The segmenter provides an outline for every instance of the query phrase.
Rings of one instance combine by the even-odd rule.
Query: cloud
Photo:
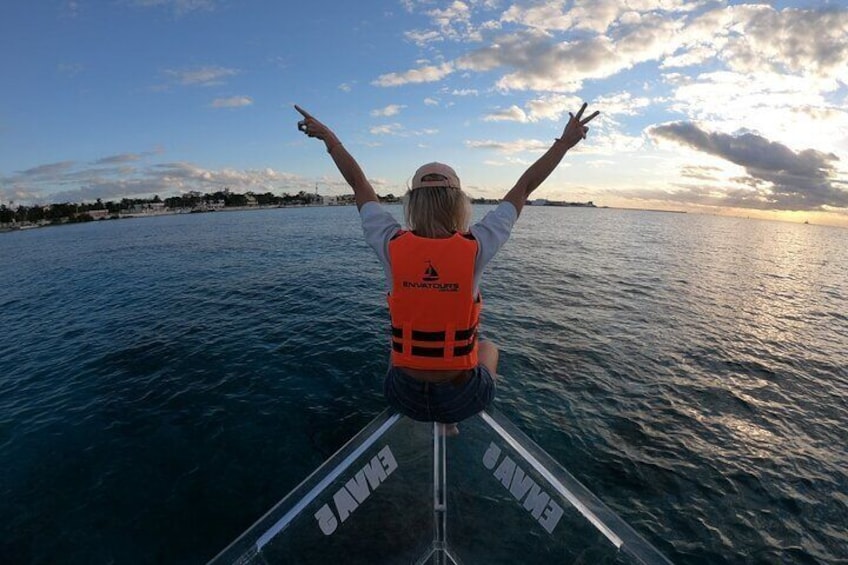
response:
[[[416,32],[413,38],[417,42],[450,41],[465,45],[467,37],[459,32],[469,26],[474,28],[475,42],[483,44],[438,65],[426,65],[408,70],[381,75],[372,83],[379,86],[395,86],[440,81],[459,71],[475,73],[496,73],[495,86],[503,91],[530,90],[545,92],[574,92],[582,88],[585,81],[612,77],[646,62],[666,69],[708,63],[718,70],[741,73],[767,73],[789,74],[829,82],[831,90],[848,81],[848,10],[831,7],[815,9],[777,9],[765,4],[718,6],[710,2],[686,2],[682,0],[637,0],[626,2],[615,0],[555,0],[531,5],[512,5],[501,13],[499,25],[473,25],[472,10],[483,11],[479,3],[454,2],[447,8],[428,11],[434,29]]]
[[[524,109],[514,104],[508,108],[495,110],[484,116],[484,121],[511,121],[523,123],[531,123],[548,120],[557,122],[564,127],[570,112],[576,113],[584,102],[579,96],[556,94],[548,94],[526,101]],[[614,116],[629,116],[637,114],[651,104],[651,99],[643,97],[633,97],[630,93],[622,92],[599,97],[590,101],[586,115],[595,109],[600,109],[602,113],[600,118],[593,121],[590,127],[596,127],[603,119],[611,123]]]
[[[627,2],[619,0],[576,0],[568,6],[564,0],[556,0],[525,7],[516,4],[507,9],[501,16],[501,22],[516,24],[548,32],[579,30],[603,34],[615,25],[631,24],[639,21],[643,14],[656,12],[671,13],[686,12],[697,8],[700,3],[682,0],[642,0]]]
[[[476,140],[465,141],[467,146],[474,149],[488,149],[495,150],[502,153],[511,154],[530,151],[547,150],[551,145],[551,141],[544,141],[532,139],[519,139],[512,141]]]
[[[845,77],[845,70],[848,65],[848,43],[845,39],[848,34],[848,11],[831,9],[805,10],[794,9],[774,10],[769,6],[740,6],[728,8],[727,13],[733,20],[741,22],[745,32],[735,36],[735,41],[726,52],[734,55],[730,60],[733,70],[742,72],[764,68],[774,68],[802,75],[829,76],[840,74]]]
[[[702,166],[688,165],[690,166],[685,166],[681,169],[680,173],[682,177],[691,178],[699,180],[717,181],[720,177],[716,174],[722,170],[718,167],[708,166]]]
[[[786,146],[752,133],[733,135],[705,131],[695,124],[686,122],[678,122],[655,127],[649,130],[649,135],[687,146],[701,152],[721,158],[744,168],[749,177],[743,179],[749,188],[727,192],[725,199],[730,206],[776,210],[823,210],[827,207],[848,208],[848,190],[839,189],[838,184],[848,184],[846,179],[837,178],[836,164],[839,160],[836,155],[823,153],[812,149],[795,152]]]
[[[22,203],[89,202],[97,199],[108,200],[157,194],[162,196],[192,191],[213,192],[227,188],[237,192],[296,192],[300,190],[311,190],[315,181],[269,168],[255,170],[249,169],[208,169],[189,162],[176,162],[153,164],[143,167],[76,168],[72,161],[41,165],[18,173],[8,178],[3,178],[0,201],[14,200]],[[127,153],[98,160],[96,164],[116,164],[137,161],[135,154]]]
[[[215,9],[217,2],[214,0],[129,0],[132,5],[143,8],[152,7],[161,7],[168,8],[173,11],[175,15],[180,16],[196,11],[210,11]]]
[[[194,69],[178,70],[167,70],[163,72],[167,75],[180,84],[186,86],[213,86],[223,84],[223,79],[238,74],[238,70],[214,66],[206,66]]]
[[[404,105],[390,104],[383,108],[379,109],[372,110],[370,114],[375,117],[390,117],[399,114],[402,109],[407,107]]]
[[[430,65],[400,73],[390,73],[379,76],[372,84],[376,86],[381,86],[385,87],[419,83],[436,82],[454,72],[453,65],[446,63],[438,65]]]
[[[96,165],[110,165],[126,163],[138,161],[142,159],[142,155],[133,153],[127,153],[105,157],[100,159],[95,162]]]
[[[528,121],[527,114],[521,108],[516,105],[513,105],[508,108],[494,111],[484,116],[484,121],[494,122],[503,121],[510,121],[523,123]]]
[[[41,177],[55,177],[63,174],[72,169],[75,164],[73,161],[63,161],[61,162],[51,163],[38,166],[19,172],[20,177],[36,178]]]
[[[390,135],[402,137],[408,137],[428,135],[434,135],[438,133],[437,129],[428,128],[417,131],[407,130],[401,123],[392,123],[371,127],[368,131],[373,135]]]
[[[371,127],[368,131],[373,135],[398,135],[402,133],[404,129],[402,125],[398,123],[393,123],[389,124],[385,124]]]
[[[232,96],[234,97],[222,98],[217,98],[210,103],[210,107],[215,108],[232,108],[248,106],[253,104],[253,99],[248,96]]]
[[[421,48],[433,43],[445,41],[453,41],[462,43],[482,41],[482,32],[500,27],[500,22],[496,20],[483,20],[479,23],[475,23],[475,14],[485,10],[493,11],[496,7],[494,2],[485,2],[454,0],[442,8],[434,8],[428,3],[420,3],[424,13],[430,20],[433,29],[408,31],[403,34],[407,39]],[[407,2],[407,8],[411,13],[415,8],[415,3]]]
[[[434,30],[426,31],[418,31],[414,30],[405,32],[404,35],[407,39],[411,41],[420,47],[425,46],[430,43],[444,40],[443,36],[439,32]]]

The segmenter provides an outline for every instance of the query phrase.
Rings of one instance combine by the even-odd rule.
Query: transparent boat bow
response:
[[[215,558],[211,563],[392,563],[406,564],[547,563],[619,563],[668,564],[668,560],[514,425],[495,411],[483,412],[460,423],[460,436],[444,437],[442,425],[417,422],[386,409],[239,538]]]

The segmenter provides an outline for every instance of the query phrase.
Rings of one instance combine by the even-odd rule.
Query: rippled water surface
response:
[[[0,234],[0,563],[103,563],[202,562],[212,557],[385,407],[379,389],[387,361],[387,321],[381,268],[362,238],[355,208],[307,208],[174,216],[87,224]],[[718,217],[599,209],[528,208],[484,278],[484,334],[502,348],[498,407],[676,563],[844,563],[848,561],[848,404],[848,230]]]

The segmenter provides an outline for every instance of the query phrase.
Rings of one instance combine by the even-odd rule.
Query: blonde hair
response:
[[[439,187],[425,187],[408,190],[404,198],[404,214],[407,228],[419,236],[432,238],[445,236],[455,232],[468,232],[471,216],[471,202],[467,195],[459,188]]]

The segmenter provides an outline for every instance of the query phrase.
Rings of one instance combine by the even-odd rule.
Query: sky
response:
[[[435,160],[453,165],[471,197],[500,198],[562,132],[569,115],[584,102],[602,114],[591,123],[588,138],[572,151],[532,197],[594,203],[600,206],[677,210],[848,226],[848,3],[802,1],[761,3],[665,0],[397,0],[280,2],[255,0],[40,0],[36,2],[6,2],[0,12],[0,205],[77,202],[214,191],[341,194],[350,192],[320,142],[298,132],[295,102],[333,129],[361,165],[379,194],[403,195],[417,166]]]

